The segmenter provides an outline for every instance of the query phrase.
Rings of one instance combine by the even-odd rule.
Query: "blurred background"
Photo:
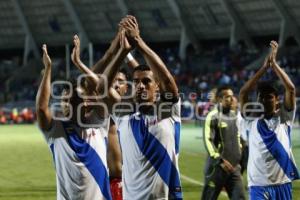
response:
[[[127,14],[134,15],[138,21],[142,37],[161,57],[175,77],[183,99],[182,117],[186,117],[182,130],[180,165],[185,199],[199,199],[203,184],[203,171],[206,154],[202,138],[202,127],[203,119],[211,107],[210,91],[220,85],[230,84],[237,96],[241,87],[255,72],[261,65],[269,50],[269,41],[276,40],[280,45],[278,60],[279,64],[290,76],[297,88],[297,97],[300,96],[300,20],[300,0],[294,0],[102,0],[0,0],[0,142],[0,199],[55,199],[55,176],[51,156],[44,141],[35,124],[35,97],[40,80],[43,67],[41,60],[41,45],[45,42],[48,46],[48,52],[53,62],[52,81],[76,76],[79,72],[70,61],[70,53],[72,49],[72,36],[78,34],[82,42],[82,57],[86,65],[91,66],[103,56],[117,31],[119,21]],[[293,141],[296,161],[300,166],[300,132],[298,128],[300,121],[300,110],[298,106],[293,133]],[[294,198],[300,200],[300,184],[296,182],[294,186]],[[279,81],[270,71],[263,79],[273,79],[275,84]],[[142,63],[141,56],[133,51],[134,56]],[[219,199],[228,199],[223,192]]]

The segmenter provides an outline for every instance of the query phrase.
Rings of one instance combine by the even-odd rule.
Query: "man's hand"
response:
[[[221,167],[228,173],[232,173],[234,171],[234,167],[232,166],[230,162],[225,159],[222,159]]]
[[[263,68],[267,68],[271,66],[270,63],[271,65],[271,54],[272,53],[268,54],[264,61],[262,68],[263,66]]]
[[[135,17],[130,15],[127,15],[126,17],[122,19],[119,25],[121,28],[126,30],[126,36],[131,40],[135,38],[140,37],[140,32],[139,27],[137,21]]]
[[[76,65],[77,65],[81,62],[80,55],[80,40],[78,36],[76,35],[74,35],[73,40],[74,47],[71,55],[72,62]]]
[[[42,48],[43,52],[43,63],[45,67],[51,67],[51,65],[52,63],[47,51],[47,47],[46,44],[43,44]]]
[[[128,51],[132,50],[132,45],[129,43],[125,33],[125,30],[122,30],[120,34],[120,48],[122,48],[124,50],[130,52]]]
[[[276,59],[278,50],[278,43],[275,41],[271,41],[270,44],[272,50],[271,53],[271,60],[270,60],[273,66],[274,63],[276,63]]]

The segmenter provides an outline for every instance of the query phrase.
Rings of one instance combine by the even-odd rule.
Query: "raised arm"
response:
[[[173,77],[161,59],[143,40],[140,36],[139,32],[139,28],[136,20],[135,17],[131,16],[127,16],[126,20],[122,21],[122,25],[126,28],[126,33],[131,40],[135,43],[136,47],[142,54],[144,58],[154,74],[156,78],[159,82],[160,91],[164,93],[171,93],[175,99],[179,96],[178,91],[178,89],[175,81]]]
[[[276,74],[280,79],[284,86],[285,90],[284,101],[284,105],[286,109],[290,111],[295,109],[296,101],[296,90],[294,85],[287,74],[286,73],[278,64],[276,61],[276,59],[278,48],[278,43],[275,41],[271,41],[270,45],[271,45],[272,50],[271,57],[271,66],[274,71]]]
[[[81,61],[80,54],[80,40],[78,36],[76,34],[73,38],[74,47],[72,53],[71,57],[72,61],[77,68],[83,73],[87,75],[87,79],[88,81],[90,86],[92,86],[93,90],[97,90],[96,89],[99,83],[99,77],[90,69]]]
[[[88,75],[89,84],[90,83],[91,83],[93,87],[93,89],[97,91],[98,93],[102,93],[103,90],[104,92],[105,87],[109,88],[108,93],[109,91],[108,99],[114,101],[119,101],[120,97],[116,91],[115,92],[113,88],[111,88],[114,78],[127,54],[131,51],[131,47],[127,40],[125,35],[125,31],[123,31],[123,32],[119,34],[120,47],[116,54],[110,62],[105,68],[102,75],[107,78],[107,85],[105,85],[105,83],[102,78],[100,78],[91,70],[82,63],[80,59],[80,41],[78,37],[74,35],[74,44],[75,46],[73,50],[72,56],[72,60],[77,67],[84,73]]]
[[[130,52],[129,52],[126,57],[125,59],[125,63],[126,61],[127,66],[133,69],[138,66],[139,66],[139,65],[138,61],[134,58]]]
[[[45,44],[44,44],[42,48],[43,50],[43,61],[45,69],[44,70],[43,77],[38,90],[36,98],[36,110],[38,125],[43,131],[48,131],[51,127],[52,117],[51,112],[49,107],[49,103],[51,90],[51,69],[52,67],[51,60],[47,52],[47,48]]]
[[[107,77],[108,83],[108,87],[110,88],[117,73],[118,72],[121,65],[125,58],[132,48],[132,47],[129,43],[125,34],[125,30],[122,30],[120,34],[120,40],[119,38],[120,43],[120,47],[116,54],[108,65],[105,69],[103,73],[103,75]]]
[[[270,59],[270,55],[268,54],[261,68],[256,72],[254,76],[249,79],[243,86],[240,90],[239,97],[240,104],[241,108],[241,113],[244,113],[245,105],[248,101],[248,96],[251,90],[252,90],[255,88],[258,81],[264,74],[267,70],[269,66]]]
[[[120,29],[117,34],[111,43],[111,44],[109,48],[105,53],[103,57],[91,68],[93,72],[95,72],[97,74],[102,74],[104,71],[106,67],[112,59],[113,57],[117,52],[120,46],[120,40],[119,42],[120,35],[119,37],[120,31]]]

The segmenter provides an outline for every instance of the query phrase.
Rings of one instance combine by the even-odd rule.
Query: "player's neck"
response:
[[[230,112],[230,108],[226,108],[221,105],[219,105],[219,111],[223,113],[224,114],[228,114]]]
[[[265,113],[264,116],[264,118],[268,120],[276,116],[276,113]]]
[[[138,109],[138,110],[141,114],[152,115],[155,113],[155,109],[153,105],[141,105],[143,106],[139,106]]]
[[[77,120],[78,119],[72,119],[72,117],[69,121],[69,123],[76,125],[78,125]]]

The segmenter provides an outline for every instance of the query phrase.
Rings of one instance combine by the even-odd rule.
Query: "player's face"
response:
[[[77,90],[77,99],[76,97],[73,104],[72,104],[74,108],[75,108],[74,113],[76,113],[76,118],[78,121],[77,116],[78,109],[77,109],[80,105],[80,113],[81,121],[84,121],[85,119],[86,114],[87,114],[97,107],[97,106],[94,104],[98,102],[97,100],[92,97],[97,96],[97,93],[94,91],[85,86],[83,87],[77,87],[76,92]]]
[[[82,100],[78,95],[78,94],[83,92],[83,91],[79,89],[75,89],[77,90],[72,94],[70,98],[69,96],[68,98],[69,92],[68,90],[63,90],[62,95],[61,105],[63,114],[65,117],[69,117],[70,114],[72,114],[71,119],[75,120],[77,117],[77,109],[79,105],[83,102],[83,98]],[[84,114],[84,112],[80,112],[83,114]],[[72,113],[70,113],[71,111],[72,108]],[[76,91],[76,95],[75,93]],[[83,107],[84,109],[84,106]]]
[[[151,71],[135,71],[133,75],[133,79],[135,95],[135,101],[138,103],[143,103],[147,102],[151,103],[155,102],[156,98],[156,94],[158,90],[158,86],[154,78],[153,72]]]
[[[116,75],[116,76],[113,83],[113,88],[122,96],[124,96],[126,94],[128,87],[127,83],[127,79],[125,75],[126,74],[124,74],[120,72]]]
[[[220,99],[223,108],[226,109],[232,109],[234,101],[234,95],[232,90],[231,89],[227,89],[222,91],[222,96],[221,101]]]
[[[258,101],[264,106],[264,113],[269,115],[275,113],[278,107],[279,103],[279,97],[272,93],[268,93],[264,94],[260,93],[258,97]]]
[[[236,97],[234,96],[233,95],[233,100],[231,108],[232,110],[237,111],[238,107],[238,101]]]
[[[65,117],[68,117],[71,111],[70,108],[70,98],[68,97],[69,93],[69,91],[65,90],[63,90],[62,95],[61,104],[62,112]]]

